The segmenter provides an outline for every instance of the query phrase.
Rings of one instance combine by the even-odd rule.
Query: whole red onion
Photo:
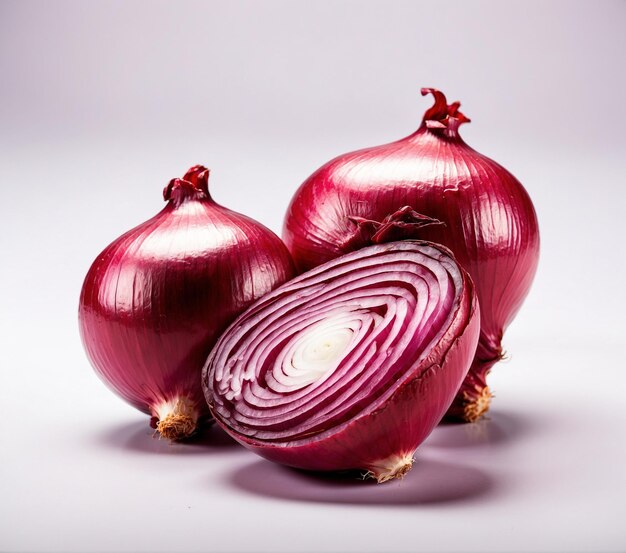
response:
[[[249,218],[222,207],[211,199],[208,189],[208,169],[196,165],[181,179],[173,179],[164,190],[165,208],[154,217],[124,234],[113,242],[97,257],[86,276],[80,297],[79,322],[83,343],[91,363],[104,382],[130,404],[153,417],[152,422],[163,437],[175,440],[187,437],[195,431],[200,418],[210,416],[200,385],[200,376],[203,363],[219,335],[230,322],[251,303],[291,277],[294,269],[289,254],[281,240],[267,228]]]
[[[440,420],[451,403],[471,363],[479,334],[479,311],[472,281],[444,246],[409,240],[367,247],[335,259],[293,279],[257,301],[223,333],[209,357],[202,378],[205,395],[217,422],[240,443],[270,460],[305,469],[328,471],[362,469],[380,482],[404,475],[411,467],[414,451]]]
[[[537,267],[539,252],[539,231],[535,212],[529,196],[517,179],[503,167],[469,147],[458,134],[459,125],[470,120],[459,111],[459,102],[448,105],[445,96],[435,89],[422,89],[422,94],[432,93],[436,103],[425,113],[422,125],[414,134],[395,142],[342,155],[332,160],[313,173],[301,186],[293,198],[285,218],[283,237],[300,272],[309,269],[337,256],[370,243],[378,227],[371,225],[389,223],[397,211],[406,206],[445,225],[427,225],[409,223],[417,232],[412,236],[447,245],[472,276],[481,306],[481,334],[474,362],[448,415],[470,421],[478,419],[489,407],[491,395],[485,378],[493,364],[502,358],[501,342],[504,330],[513,319],[528,292]]]

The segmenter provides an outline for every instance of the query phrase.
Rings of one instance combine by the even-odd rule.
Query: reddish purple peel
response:
[[[469,367],[478,339],[478,309],[470,279],[444,247],[422,242],[407,241],[368,247],[329,262],[286,283],[254,304],[227,329],[213,349],[202,374],[205,396],[217,421],[238,441],[268,459],[301,468],[327,471],[362,469],[381,481],[403,476],[410,467],[409,458],[446,412]]]
[[[449,105],[443,93],[434,89],[423,89],[421,94],[432,94],[436,102],[426,112],[421,127],[410,136],[389,144],[364,149],[336,157],[316,171],[303,183],[294,196],[285,217],[283,237],[300,272],[308,270],[339,256],[374,243],[417,238],[443,244],[452,250],[457,260],[472,275],[481,308],[481,336],[475,360],[454,404],[451,416],[467,419],[485,411],[489,404],[485,378],[491,367],[500,357],[502,335],[518,311],[529,290],[537,268],[539,253],[539,230],[532,202],[520,182],[503,167],[469,147],[459,135],[458,127],[469,119],[460,112],[458,101]],[[432,224],[433,219],[444,224]]]
[[[211,198],[208,189],[208,169],[196,165],[181,179],[173,179],[164,190],[165,208],[155,216],[116,239],[97,257],[86,276],[80,298],[79,323],[83,343],[93,367],[104,382],[131,405],[153,417],[153,424],[165,438],[175,440],[184,439],[195,431],[199,421],[211,417],[199,383],[202,366],[219,335],[233,319],[254,301],[292,276],[293,267],[290,255],[278,237],[259,223],[216,204]]]

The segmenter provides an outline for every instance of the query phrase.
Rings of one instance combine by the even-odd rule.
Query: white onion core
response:
[[[306,329],[296,337],[296,344],[291,357],[282,367],[288,380],[284,384],[288,385],[293,389],[299,389],[316,382],[329,375],[334,371],[349,351],[355,332],[355,328],[341,326],[346,324],[345,318],[341,317],[342,321],[326,320]]]

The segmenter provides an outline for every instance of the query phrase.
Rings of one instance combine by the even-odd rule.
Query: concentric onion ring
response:
[[[470,365],[478,337],[477,308],[471,281],[446,248],[425,242],[406,241],[369,247],[336,259],[295,278],[259,300],[230,326],[213,349],[202,374],[206,398],[217,421],[236,439],[267,458],[298,467],[319,470],[365,469],[382,481],[405,473],[415,450],[445,413]]]

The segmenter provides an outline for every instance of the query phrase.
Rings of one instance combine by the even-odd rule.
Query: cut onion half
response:
[[[237,318],[216,343],[203,370],[203,386],[207,402],[218,423],[240,443],[269,460],[300,468],[321,471],[359,469],[381,482],[404,475],[411,467],[414,452],[445,414],[468,370],[477,345],[479,329],[478,306],[471,279],[444,246],[418,241],[403,241],[368,247],[338,258],[301,275],[270,292]]]

